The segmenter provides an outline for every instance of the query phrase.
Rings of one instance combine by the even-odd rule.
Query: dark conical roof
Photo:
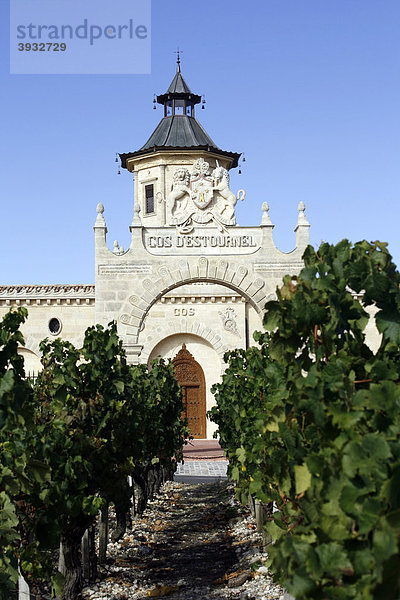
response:
[[[172,94],[179,93],[190,94],[192,93],[189,87],[183,77],[179,69],[176,73],[166,93],[167,94]]]
[[[160,104],[165,104],[166,101],[170,101],[174,99],[181,99],[190,100],[194,104],[199,104],[201,101],[201,96],[193,93],[186,82],[182,75],[180,68],[180,64],[178,62],[176,73],[170,85],[165,93],[157,97],[157,102]]]
[[[127,159],[154,151],[164,150],[183,149],[197,150],[201,149],[232,158],[232,166],[237,166],[240,154],[222,150],[217,146],[194,116],[194,105],[201,102],[201,96],[193,93],[182,76],[178,61],[177,71],[166,93],[157,97],[157,102],[164,105],[164,116],[159,123],[145,144],[136,152],[124,154],[120,154],[121,166],[125,169]],[[175,114],[175,108],[171,114],[167,114],[167,106],[175,105],[179,101],[186,106],[188,102],[193,109],[190,114]]]
[[[204,146],[218,149],[216,145],[206,132],[199,122],[193,117],[185,115],[165,116],[160,122],[146,143],[139,149],[142,151],[148,149],[164,147],[169,148],[182,148]]]

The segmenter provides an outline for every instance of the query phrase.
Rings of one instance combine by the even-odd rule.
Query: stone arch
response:
[[[154,348],[164,339],[172,335],[181,334],[189,334],[194,335],[204,340],[209,343],[218,355],[221,361],[221,366],[224,366],[223,356],[228,349],[225,345],[222,344],[221,337],[213,333],[213,331],[203,323],[196,321],[189,323],[184,320],[177,320],[157,328],[156,335],[149,340],[145,340],[141,356],[141,362],[147,362]]]
[[[40,361],[41,354],[36,352],[30,348],[26,344],[18,346],[18,354],[23,357],[24,361],[24,368],[26,376],[36,376],[42,369],[42,365]]]
[[[26,349],[30,351],[36,355],[40,360],[41,356],[41,352],[39,348],[39,341],[34,338],[33,336],[29,335],[25,337],[25,341],[23,345],[21,347]]]
[[[24,345],[22,347],[27,349],[36,354],[40,359],[42,354],[39,347],[40,342],[36,340],[32,335],[26,336]],[[81,334],[69,340],[76,348],[80,348],[83,346],[84,334]]]
[[[224,285],[242,295],[255,309],[258,313],[262,314],[267,297],[264,280],[258,278],[254,278],[245,265],[235,263],[222,259],[203,256],[197,259],[180,259],[176,268],[163,265],[158,268],[158,278],[156,273],[153,279],[145,278],[139,282],[135,290],[135,294],[130,296],[119,319],[121,324],[125,325],[127,334],[134,337],[134,342],[137,343],[140,330],[146,316],[153,304],[168,292],[182,285],[195,282],[206,282]]]
[[[222,369],[216,351],[208,340],[192,334],[182,333],[175,333],[161,340],[152,350],[150,355],[150,359],[160,357],[173,360],[182,348],[183,343],[201,367],[205,378],[206,400],[206,408],[208,412],[215,404],[214,396],[211,391],[211,387],[214,383],[218,383],[221,379],[224,369]],[[207,419],[207,437],[211,438],[217,426]]]

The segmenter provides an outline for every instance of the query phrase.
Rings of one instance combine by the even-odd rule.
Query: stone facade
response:
[[[0,319],[13,307],[24,306],[28,309],[28,319],[21,329],[25,340],[25,346],[20,351],[25,360],[25,372],[35,375],[41,369],[39,343],[45,338],[60,337],[70,341],[79,347],[82,343],[84,331],[95,322],[95,289],[94,284],[88,285],[36,285],[4,286],[0,287]]]
[[[148,362],[159,356],[173,359],[184,344],[203,369],[206,383],[206,410],[212,406],[211,385],[219,381],[224,368],[223,355],[228,350],[253,344],[252,333],[262,327],[262,316],[265,303],[274,297],[276,287],[287,273],[297,274],[302,266],[301,256],[309,240],[309,225],[304,214],[304,206],[300,203],[296,234],[296,248],[290,253],[282,253],[275,247],[272,236],[273,226],[268,215],[268,206],[263,203],[261,224],[257,227],[222,226],[214,221],[201,225],[197,224],[187,233],[182,232],[179,225],[168,225],[168,213],[162,205],[151,226],[141,216],[145,202],[144,188],[140,186],[135,196],[134,218],[131,227],[131,244],[127,251],[121,252],[117,246],[112,253],[107,244],[107,231],[102,204],[97,207],[98,214],[95,226],[95,252],[96,284],[95,321],[104,325],[115,319],[131,363]],[[165,165],[163,177],[172,181],[174,169],[178,168],[174,162]],[[207,423],[207,437],[211,437],[214,429],[212,423]],[[145,160],[141,158],[141,170],[148,171]],[[155,176],[152,183],[158,186],[160,180]],[[151,166],[155,159],[152,155],[149,159]],[[141,182],[140,174],[134,178]],[[185,165],[191,165],[186,157]]]
[[[39,343],[44,337],[58,336],[80,346],[87,327],[96,323],[106,325],[114,319],[131,363],[149,363],[158,356],[173,360],[185,343],[188,353],[200,366],[204,375],[205,393],[202,403],[207,411],[212,405],[211,385],[219,381],[224,368],[223,355],[228,350],[251,345],[253,331],[261,328],[265,302],[274,297],[275,290],[286,273],[298,273],[302,265],[301,256],[308,242],[309,225],[305,217],[303,203],[299,205],[295,249],[287,254],[280,252],[274,245],[268,204],[260,206],[261,225],[253,227],[240,227],[236,225],[235,205],[245,199],[245,190],[230,190],[229,170],[237,165],[240,155],[219,149],[194,117],[194,107],[202,99],[191,92],[183,78],[178,64],[177,72],[166,94],[157,98],[164,108],[164,116],[147,143],[137,152],[121,155],[121,166],[134,175],[134,204],[130,247],[125,251],[115,242],[109,249],[103,204],[98,205],[95,226],[95,286],[7,286],[0,289],[0,317],[12,306],[26,305],[30,315],[22,329],[26,345],[19,350],[25,357],[27,373],[40,371]],[[185,392],[196,400],[197,389],[189,383]],[[206,437],[213,435],[213,425],[207,422]]]
[[[260,208],[261,224],[254,227],[240,227],[236,225],[235,208],[237,202],[245,199],[245,190],[230,190],[229,170],[237,165],[239,155],[218,149],[194,117],[194,107],[201,99],[191,92],[183,78],[178,64],[177,73],[166,94],[157,98],[164,107],[164,117],[147,143],[137,152],[121,155],[122,166],[134,175],[134,204],[130,247],[125,251],[115,242],[111,251],[107,242],[107,232],[103,204],[98,205],[95,226],[95,285],[55,286],[8,286],[0,288],[0,317],[13,306],[26,305],[30,314],[22,329],[26,346],[20,350],[26,361],[26,371],[36,373],[40,368],[39,342],[45,337],[58,336],[80,346],[87,327],[96,323],[106,325],[115,319],[131,364],[149,363],[158,356],[173,360],[184,345],[203,371],[205,383],[204,405],[208,411],[213,402],[210,386],[220,380],[224,367],[223,356],[226,351],[240,347],[245,348],[253,343],[252,332],[262,328],[262,318],[265,302],[272,299],[285,274],[297,274],[302,267],[302,254],[309,241],[309,228],[303,202],[298,205],[295,249],[287,254],[279,251],[274,244],[268,204],[264,202]],[[372,348],[377,346],[377,336],[372,323],[369,327]],[[189,382],[186,391],[196,401],[197,388]],[[213,425],[207,421],[206,436],[212,437]]]
[[[148,228],[138,223],[132,228],[132,242],[128,251],[122,255],[112,255],[106,244],[105,225],[98,220],[96,227],[96,321],[105,325],[112,319],[118,318],[118,327],[131,361],[142,362],[160,356],[172,359],[184,342],[204,371],[207,390],[207,409],[212,405],[211,385],[219,380],[223,369],[223,354],[229,349],[247,346],[252,343],[252,333],[263,326],[261,319],[265,302],[274,297],[275,290],[285,273],[297,273],[301,267],[301,257],[308,240],[308,223],[297,226],[298,246],[292,253],[286,255],[276,249],[272,241],[272,225],[263,225],[258,228],[245,228],[235,227],[222,234],[214,227],[205,227],[183,236],[170,227]],[[196,240],[201,240],[202,248],[195,247]],[[211,423],[206,434],[212,436]],[[239,241],[241,245],[230,247]]]

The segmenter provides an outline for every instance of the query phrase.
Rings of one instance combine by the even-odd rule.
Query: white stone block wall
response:
[[[93,285],[57,286],[48,286],[7,286],[0,289],[0,320],[10,309],[24,306],[28,312],[28,318],[21,328],[24,339],[24,346],[19,350],[25,361],[25,372],[31,374],[37,374],[41,369],[39,344],[45,338],[54,339],[58,337],[69,341],[78,347],[82,344],[83,336],[86,329],[95,323],[95,290]],[[49,323],[52,318],[58,319],[62,329],[54,336],[49,328]]]

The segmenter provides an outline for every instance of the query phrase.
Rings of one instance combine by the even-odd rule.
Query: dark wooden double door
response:
[[[182,393],[184,406],[184,415],[187,419],[191,434],[194,438],[199,439],[206,438],[206,394],[204,373],[201,367],[186,348],[184,343],[182,348],[173,360],[176,377],[182,389]]]

